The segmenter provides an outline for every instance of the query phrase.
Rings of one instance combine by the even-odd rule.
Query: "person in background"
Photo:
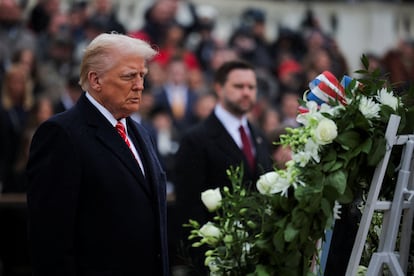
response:
[[[16,64],[8,68],[5,77],[0,94],[2,99],[0,101],[3,111],[0,116],[3,123],[5,150],[4,154],[5,162],[5,171],[3,187],[3,192],[15,192],[15,188],[13,186],[13,165],[16,161],[17,154],[19,150],[19,145],[18,141],[20,141],[29,116],[30,109],[32,108],[34,102],[32,86],[27,70],[24,69],[22,65]]]
[[[154,58],[154,62],[158,62],[161,66],[165,68],[169,62],[177,56],[181,56],[188,70],[199,70],[200,66],[196,56],[193,52],[187,49],[184,44],[185,40],[185,30],[180,24],[176,23],[171,23],[166,27],[166,31],[165,36],[161,41],[159,45],[159,54]]]
[[[54,106],[54,113],[59,113],[68,110],[74,106],[82,94],[82,90],[80,86],[79,85],[77,76],[73,76],[68,79],[66,84],[66,88],[63,92],[59,100]]]
[[[51,99],[45,96],[42,96],[35,98],[34,103],[28,114],[28,118],[23,130],[22,129],[22,134],[18,142],[18,150],[15,163],[13,166],[13,192],[24,193],[27,191],[27,181],[25,171],[29,155],[29,149],[33,135],[39,125],[54,115],[53,103]]]
[[[281,124],[287,126],[293,127],[297,127],[300,125],[299,124],[296,119],[298,114],[299,102],[300,97],[299,94],[293,91],[284,91],[282,94],[280,106],[281,118]]]
[[[157,0],[152,3],[144,13],[144,25],[140,28],[129,33],[130,36],[146,41],[152,45],[161,45],[167,34],[168,29],[170,24],[176,23],[176,19],[175,19],[178,8],[178,0]]]
[[[34,276],[79,275],[169,275],[166,224],[166,177],[159,161],[154,143],[146,129],[128,117],[139,109],[145,76],[147,72],[146,62],[156,56],[156,51],[146,42],[123,35],[111,33],[98,35],[86,48],[80,71],[80,85],[85,92],[71,110],[53,116],[37,129],[32,141],[27,169],[28,183],[27,199],[29,218],[29,236]]]
[[[226,171],[232,167],[244,167],[243,183],[248,187],[252,186],[261,174],[272,169],[272,162],[267,140],[262,132],[247,121],[247,114],[255,104],[257,92],[257,84],[255,70],[250,64],[243,61],[235,60],[226,62],[219,67],[215,75],[214,87],[218,98],[218,102],[214,109],[208,117],[185,134],[180,142],[180,146],[175,158],[176,192],[176,199],[180,223],[179,227],[190,219],[196,220],[202,224],[206,222],[211,216],[201,201],[201,193],[208,189],[222,188],[225,186],[232,187]],[[201,275],[206,268],[203,264],[204,256],[196,251],[193,258],[195,275]],[[181,230],[184,236],[186,231]]]
[[[3,80],[4,73],[13,61],[11,61],[16,52],[25,49],[35,50],[35,46],[36,36],[24,26],[24,19],[23,10],[17,0],[2,0],[0,3],[0,83]]]
[[[280,101],[281,95],[279,95],[288,90],[297,91],[305,91],[303,84],[304,83],[303,76],[303,70],[301,64],[298,62],[289,54],[284,55],[280,54],[281,61],[276,68],[276,74],[278,82],[278,87],[279,91],[277,96],[276,101]]]
[[[175,250],[177,247],[176,241],[177,235],[176,229],[174,229],[174,223],[176,220],[177,213],[175,203],[175,188],[174,179],[175,175],[174,166],[174,155],[178,148],[178,140],[179,136],[177,131],[173,125],[172,119],[168,111],[161,108],[153,108],[150,113],[150,122],[153,128],[153,134],[154,134],[160,159],[167,176],[167,187],[166,191],[167,195],[167,223],[168,249],[169,251],[171,270],[176,262],[175,257]],[[172,270],[172,275],[175,275]]]
[[[196,116],[198,122],[200,122],[207,118],[215,107],[217,103],[217,95],[213,93],[203,93],[198,97],[197,101],[194,106],[194,112]]]
[[[70,32],[69,25],[69,19],[68,15],[64,12],[57,12],[52,14],[49,22],[46,29],[36,35],[36,57],[40,65],[47,62],[51,59],[53,59],[54,51],[53,46],[53,42],[57,40],[66,40],[72,44],[75,42],[72,38]]]
[[[208,71],[210,68],[210,62],[217,48],[225,45],[225,42],[221,39],[218,38],[217,34],[214,33],[214,29],[216,25],[218,16],[219,15],[218,10],[211,5],[207,4],[203,4],[196,7],[197,22],[195,31],[192,37],[194,46],[194,52],[201,67],[202,71]]]
[[[88,1],[77,1],[72,3],[69,9],[68,14],[69,22],[68,27],[70,35],[73,40],[75,45],[76,45],[84,40],[86,35],[85,32],[86,23],[88,19]]]
[[[397,42],[397,46],[387,51],[384,55],[381,61],[385,72],[389,72],[390,83],[392,83],[395,87],[395,91],[400,92],[406,90],[414,85],[414,41],[407,39],[402,39]]]
[[[6,172],[7,158],[6,159],[7,147],[7,131],[5,127],[6,123],[5,120],[3,107],[0,104],[0,195],[3,191]]]
[[[39,82],[38,69],[38,63],[37,58],[35,54],[35,51],[30,48],[24,48],[16,51],[13,56],[11,61],[14,64],[22,65],[21,66],[22,69],[26,70],[29,80],[32,84],[31,84],[33,88],[33,95],[36,96],[42,92],[42,88]]]
[[[259,127],[264,133],[270,142],[271,143],[275,142],[274,141],[274,132],[281,127],[281,117],[280,113],[277,108],[274,107],[270,105],[270,106],[265,107],[263,111],[260,114],[257,119],[257,124]]]
[[[74,46],[69,37],[56,37],[51,43],[50,47],[49,58],[47,62],[39,62],[38,71],[38,82],[41,90],[38,94],[44,95],[52,99],[54,103],[58,102],[66,88],[67,82],[67,78],[72,75],[73,70],[76,68],[72,57]]]
[[[121,23],[117,17],[117,14],[112,0],[93,0],[91,3],[92,11],[89,17],[97,20],[102,21],[105,26],[105,32],[116,32],[121,34],[125,34],[126,30],[125,26]]]
[[[181,56],[173,56],[167,65],[166,72],[166,80],[164,85],[154,90],[154,108],[161,108],[168,111],[173,120],[174,127],[181,133],[186,129],[194,124],[196,120],[193,107],[198,97],[197,91],[190,90],[188,78],[189,76],[189,70],[185,62]]]
[[[283,135],[288,134],[286,130],[287,126],[280,125],[278,128],[273,130],[270,135],[272,143],[271,147],[272,153],[272,158],[276,169],[286,169],[286,162],[292,160],[292,152],[290,147],[279,144],[281,140],[281,135]]]
[[[240,17],[240,25],[229,38],[229,45],[235,48],[241,58],[251,63],[255,66],[257,75],[270,73],[273,65],[272,61],[272,57],[269,50],[270,48],[270,44],[266,36],[266,11],[258,8],[253,8],[249,7],[243,11]]]
[[[53,15],[60,12],[60,0],[39,0],[35,5],[30,12],[28,20],[28,28],[37,35],[47,30],[52,19]]]

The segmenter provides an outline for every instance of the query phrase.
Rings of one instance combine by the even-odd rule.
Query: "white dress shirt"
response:
[[[247,116],[245,115],[240,119],[230,113],[226,110],[219,104],[217,104],[214,110],[215,114],[230,135],[233,139],[240,149],[242,149],[242,141],[240,135],[239,128],[241,124],[244,127],[246,134],[250,137],[250,141],[252,138],[248,124]],[[255,152],[254,145],[251,140],[251,144],[253,151],[253,155]]]

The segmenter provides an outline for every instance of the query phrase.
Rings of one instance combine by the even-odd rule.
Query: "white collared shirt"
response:
[[[100,112],[111,124],[115,129],[115,127],[118,121],[107,109],[98,102],[87,92],[86,91],[86,96],[88,99]],[[130,142],[130,148],[136,159],[140,167],[143,174],[145,175],[145,173],[142,160],[141,159],[136,148],[129,135],[128,129],[126,126],[126,120],[127,119],[123,118],[119,121],[124,125],[126,132],[126,134]]]
[[[249,137],[252,137],[248,125],[247,117],[246,115],[241,118],[241,119],[236,117],[223,108],[220,104],[217,104],[214,110],[215,114],[230,135],[233,139],[240,149],[242,149],[242,141],[240,135],[239,128],[241,124],[245,129],[246,133]],[[251,145],[253,149],[253,153],[255,152],[254,145],[251,140]]]

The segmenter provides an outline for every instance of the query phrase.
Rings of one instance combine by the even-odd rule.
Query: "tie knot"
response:
[[[246,135],[246,133],[245,129],[243,125],[240,125],[239,128],[239,132],[243,134],[244,135]]]

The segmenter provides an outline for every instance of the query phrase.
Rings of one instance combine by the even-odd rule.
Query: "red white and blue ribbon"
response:
[[[361,83],[357,81],[354,82],[356,83],[352,83],[353,79],[350,77],[346,75],[344,75],[341,81],[341,84],[344,89],[349,89],[349,91],[353,94],[358,87],[361,86]]]
[[[361,83],[357,81],[353,82],[352,78],[346,75],[344,75],[340,83],[337,79],[330,71],[325,71],[319,75],[313,80],[309,84],[310,89],[305,95],[305,101],[312,101],[316,102],[319,106],[323,104],[329,104],[333,101],[339,102],[342,105],[347,105],[346,95],[345,91],[349,91],[353,94],[361,84]],[[309,110],[305,106],[301,106],[297,109],[299,113],[307,113]]]
[[[324,103],[328,103],[332,101],[339,101],[342,105],[346,105],[346,102],[344,88],[334,75],[328,71],[324,71],[323,73],[319,75],[313,80],[309,84],[310,91],[308,92],[306,97],[308,101],[315,101],[320,105]]]

